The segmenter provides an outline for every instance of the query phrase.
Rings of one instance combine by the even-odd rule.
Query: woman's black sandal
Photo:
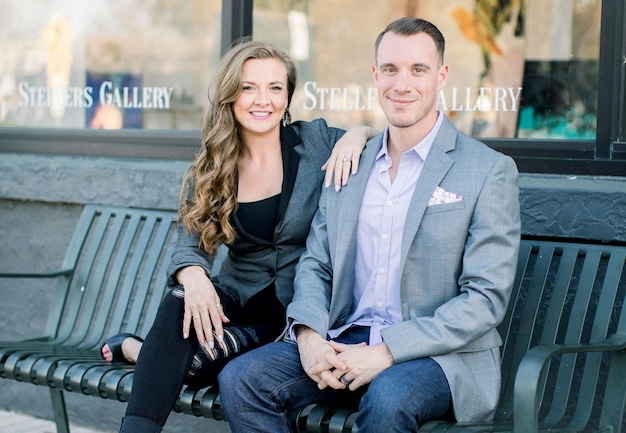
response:
[[[106,339],[101,347],[101,353],[104,345],[108,345],[112,355],[112,362],[123,362],[128,363],[129,361],[125,357],[122,350],[122,345],[123,341],[127,338],[133,338],[139,342],[143,343],[143,339],[133,334],[127,333],[121,333]]]

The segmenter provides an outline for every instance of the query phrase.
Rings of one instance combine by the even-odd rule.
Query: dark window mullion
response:
[[[623,144],[626,143],[626,7],[622,1],[621,6],[621,19],[617,21],[621,27],[621,56],[618,56],[620,64],[618,65],[619,69],[620,83],[620,96],[617,102],[618,106],[617,117],[616,121],[618,134],[618,141]]]
[[[596,139],[596,159],[608,159],[612,157],[611,153],[612,143],[618,140],[619,123],[624,121],[619,119],[619,114],[622,110],[620,104],[624,104],[623,87],[620,92],[620,74],[623,74],[623,47],[619,35],[623,34],[624,5],[622,0],[602,0],[602,9],[599,69],[597,130]]]
[[[222,55],[227,51],[234,41],[242,37],[252,35],[253,19],[253,0],[222,0],[222,32],[221,51]]]

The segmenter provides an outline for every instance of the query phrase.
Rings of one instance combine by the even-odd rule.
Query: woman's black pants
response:
[[[184,311],[184,298],[182,287],[178,286],[166,295],[158,311],[155,321],[144,342],[138,358],[134,375],[132,391],[126,413],[119,433],[156,433],[160,432],[170,413],[184,384],[198,388],[217,384],[217,376],[225,364],[232,358],[276,339],[285,326],[285,309],[276,297],[273,285],[252,297],[243,308],[216,284],[215,285],[226,315],[231,321],[224,325],[224,340],[227,345],[227,351],[220,349],[210,356],[201,348],[193,330],[187,339],[182,338],[182,326]],[[216,349],[220,347],[216,340]]]

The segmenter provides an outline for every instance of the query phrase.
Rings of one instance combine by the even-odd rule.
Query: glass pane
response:
[[[0,0],[0,120],[1,126],[91,128],[199,129],[206,103],[211,70],[219,61],[221,29],[221,1],[188,0],[184,2],[169,0],[67,1],[63,0]]]
[[[438,106],[462,131],[475,137],[508,138],[514,137],[595,139],[601,0],[398,0],[381,2],[377,0],[347,0],[328,2],[309,0],[256,0],[254,4],[254,37],[271,41],[290,53],[298,64],[299,82],[292,106],[292,117],[296,119],[326,118],[331,125],[346,127],[362,122],[382,128],[387,123],[378,105],[376,92],[372,85],[371,68],[375,38],[388,23],[403,16],[419,16],[436,23],[446,38],[446,62],[451,66],[448,83],[440,95]]]

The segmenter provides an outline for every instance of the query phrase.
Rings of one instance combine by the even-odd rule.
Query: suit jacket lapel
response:
[[[281,127],[281,149],[283,161],[283,182],[281,192],[278,216],[278,222],[284,224],[283,217],[292,194],[295,183],[298,170],[300,157],[296,149],[302,146],[302,139],[293,129],[293,127]]]
[[[401,269],[404,268],[405,260],[410,247],[413,241],[416,236],[429,200],[436,188],[441,182],[455,161],[447,153],[455,148],[456,144],[457,133],[455,129],[445,116],[443,122],[426,159],[409,207],[403,233],[401,256]]]
[[[358,174],[354,176],[350,176],[348,185],[343,187],[339,197],[338,215],[329,215],[330,218],[337,218],[338,233],[343,234],[349,234],[351,238],[356,236],[356,227],[363,197],[370,173],[374,164],[376,155],[377,155],[382,145],[382,134],[369,140],[361,156]],[[355,241],[351,246],[349,242],[338,242],[341,249],[338,253],[344,253],[337,257],[342,257],[349,249],[354,250]]]
[[[338,236],[342,238],[336,242],[333,272],[333,286],[332,299],[330,313],[330,325],[332,326],[342,313],[349,313],[352,303],[356,246],[356,229],[363,196],[376,157],[382,145],[382,134],[369,140],[361,156],[358,174],[350,177],[348,185],[344,186],[338,195],[338,200],[336,211],[327,215],[329,224],[336,224]]]

